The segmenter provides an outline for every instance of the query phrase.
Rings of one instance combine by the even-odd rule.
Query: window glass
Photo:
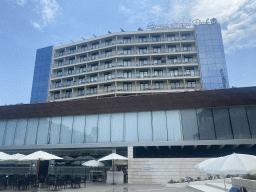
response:
[[[137,113],[125,113],[124,130],[124,141],[127,142],[138,142],[138,134],[137,117]]]
[[[250,128],[251,132],[252,138],[256,138],[256,107],[254,106],[249,106],[251,107],[246,107],[247,114]]]
[[[6,124],[6,120],[0,120],[0,147],[3,143],[5,130]]]
[[[116,114],[112,114],[111,119],[111,142],[123,142],[124,140],[123,128],[124,122],[124,115],[123,113],[120,113]]]
[[[182,127],[183,129],[183,139],[186,140],[197,140],[199,139],[198,130],[197,122],[196,111],[195,109],[190,109],[186,110],[181,110]]]
[[[73,125],[72,142],[73,143],[84,143],[84,138],[85,122],[85,116],[74,116]]]
[[[52,120],[51,124],[50,137],[50,144],[59,144],[60,129],[61,125],[61,117],[52,117],[51,122]]]
[[[26,134],[25,144],[28,145],[34,145],[36,144],[36,140],[38,125],[39,118],[30,118],[32,119],[28,119],[28,122]]]
[[[215,132],[214,128],[212,112],[211,109],[207,108],[203,109],[197,109],[197,116],[199,131],[200,140],[214,140],[215,138]]]
[[[138,112],[138,127],[139,141],[152,141],[153,138],[152,137],[153,134],[152,133],[151,114],[151,112]]]
[[[181,131],[181,127],[180,116],[179,110],[167,110],[166,113],[167,126],[168,134],[168,141],[177,141],[182,139]]]
[[[39,123],[37,137],[37,145],[49,144],[48,143],[48,135],[50,123],[51,118],[50,120],[49,116],[48,118],[40,118]]]
[[[153,121],[153,141],[167,141],[167,133],[166,118],[165,111],[154,111],[153,113],[152,111]]]
[[[109,114],[101,114],[99,115],[98,132],[98,141],[96,141],[100,143],[107,142],[111,142],[110,137],[110,129],[111,123],[110,125],[111,115]]]
[[[7,120],[5,135],[5,146],[8,146],[13,145],[14,137],[16,126],[17,120],[15,119],[10,119],[12,120]]]
[[[250,134],[249,127],[246,115],[245,107],[233,107],[229,108],[229,109],[232,126],[234,137],[234,139],[242,139],[251,138]]]
[[[89,143],[95,143],[97,142],[98,126],[98,115],[89,115],[87,116],[86,117],[86,124],[85,133],[86,141],[84,142]]]

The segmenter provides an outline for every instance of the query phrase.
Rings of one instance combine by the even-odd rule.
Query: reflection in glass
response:
[[[182,127],[183,129],[183,139],[186,140],[197,140],[199,139],[198,130],[196,114],[196,110],[194,109],[190,109],[186,110],[181,110]]]
[[[97,138],[98,130],[97,132],[98,126],[98,115],[90,115],[86,116],[86,124],[85,133],[86,141],[84,142],[89,143],[95,143],[97,142]]]
[[[124,125],[123,127],[124,123],[124,114],[122,113],[114,113],[113,115],[112,113],[111,122],[111,142],[123,142],[124,140],[123,131]]]
[[[154,111],[152,112],[153,124],[153,141],[167,141],[167,135],[166,118],[165,111]]]
[[[180,115],[179,110],[167,110],[166,113],[167,121],[168,137],[168,141],[177,141],[182,139],[181,130]]]
[[[36,143],[36,139],[38,124],[39,118],[30,118],[32,119],[28,119],[28,122],[26,134],[25,144],[28,145],[35,145]]]
[[[52,117],[51,122],[50,137],[50,144],[59,144],[60,129],[61,125],[61,117]]]
[[[27,121],[29,120],[25,119],[18,119],[17,124],[15,136],[14,143],[14,145],[24,145],[26,131],[27,125]]]
[[[214,140],[215,138],[215,134],[213,121],[212,112],[210,108],[206,108],[204,109],[197,109],[197,117],[199,130],[200,140]]]
[[[72,139],[72,143],[84,143],[85,129],[85,116],[83,115],[79,116],[74,116],[73,129]]]
[[[37,145],[49,144],[48,143],[48,136],[50,124],[50,118],[48,117],[44,117],[46,118],[40,118],[39,121],[37,137]]]
[[[60,138],[60,143],[63,144],[69,144],[71,143],[72,133],[73,116],[65,116],[67,117],[62,117],[61,125]]]
[[[230,122],[229,113],[227,108],[212,108],[213,115],[215,128],[216,134],[217,139],[233,139]]]
[[[256,107],[254,106],[249,106],[251,107],[246,107],[247,114],[250,127],[250,131],[251,131],[252,138],[256,138]]]
[[[137,142],[138,140],[138,131],[137,127],[138,129],[137,120],[137,113],[125,113],[124,131],[124,141],[127,142]]]
[[[3,145],[4,136],[6,124],[6,120],[0,120],[0,146]]]
[[[153,140],[152,135],[153,135],[152,131],[151,118],[151,112],[138,112],[138,131],[139,137],[138,135],[139,141],[151,141]]]
[[[233,107],[229,108],[229,109],[232,126],[234,137],[234,139],[242,139],[251,138],[250,134],[249,127],[246,115],[245,107]]]
[[[110,129],[111,123],[110,125],[111,114],[101,114],[99,115],[98,132],[98,141],[99,143],[104,142],[110,142],[111,138],[110,140]]]
[[[16,127],[17,119],[10,119],[12,120],[7,120],[5,135],[5,146],[8,146],[13,145],[15,131]]]

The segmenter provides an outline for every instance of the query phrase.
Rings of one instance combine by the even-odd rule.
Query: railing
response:
[[[169,41],[167,42],[180,41],[195,40],[194,36],[182,36],[180,37],[162,37],[159,39],[155,40],[152,38],[146,38],[146,40],[143,40],[143,41],[138,38],[139,39],[131,39],[131,41],[129,42],[127,42],[121,39],[119,40],[114,40],[109,43],[102,43],[97,45],[96,47],[91,45],[84,49],[79,48],[74,50],[73,52],[67,51],[61,52],[54,54],[55,59],[57,57],[58,57],[75,54],[75,53],[84,52],[89,50],[93,50],[101,48],[104,48],[110,46],[121,44],[129,44],[140,43],[157,42],[164,42]]]

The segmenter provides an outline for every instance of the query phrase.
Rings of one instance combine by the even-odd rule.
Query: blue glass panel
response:
[[[124,126],[125,124],[124,135],[124,141],[127,142],[137,142],[138,140],[138,132],[137,117],[137,113],[125,113],[125,119]]]
[[[44,117],[46,118],[40,118],[38,127],[37,144],[38,145],[48,144],[50,142],[48,142],[50,122],[52,120],[48,117]]]
[[[39,118],[31,118],[29,119],[28,120],[27,130],[26,133],[25,144],[28,145],[34,145],[36,144],[36,140],[38,125]]]
[[[167,121],[168,137],[168,141],[178,141],[182,139],[181,129],[180,114],[179,110],[167,110],[166,113]]]
[[[95,143],[97,142],[98,126],[98,115],[89,115],[87,116],[86,117],[86,126],[85,131],[86,143]]]
[[[138,112],[138,127],[139,141],[152,141],[153,139],[152,127],[151,120],[151,112]]]
[[[217,71],[208,71],[209,75],[209,76],[214,77],[218,76]]]
[[[27,127],[27,121],[29,120],[25,119],[18,119],[17,124],[15,136],[14,143],[14,145],[24,145],[25,140],[25,136]]]
[[[183,128],[183,140],[198,140],[199,138],[197,122],[196,111],[195,109],[190,109],[186,110],[181,110],[182,130]]]
[[[103,142],[108,142],[112,141],[110,139],[110,135],[111,119],[111,115],[109,114],[101,114],[99,115],[98,132],[98,141],[96,141],[100,143]]]
[[[210,64],[212,65],[208,65],[208,70],[216,70],[216,65],[214,64]]]
[[[6,120],[0,120],[0,146],[3,145],[4,137],[5,130],[6,124]]]
[[[229,109],[232,126],[234,137],[234,139],[242,139],[251,138],[250,134],[249,127],[246,114],[245,107],[233,107],[229,108]]]
[[[211,83],[211,88],[214,89],[220,89],[221,87],[221,85],[217,83]]]
[[[210,78],[209,77],[206,77],[202,78],[203,83],[205,84],[209,84],[210,82]]]
[[[216,63],[214,58],[208,58],[208,64],[215,64]]]
[[[203,109],[197,109],[197,117],[199,130],[199,134],[200,140],[214,140],[215,138],[215,133],[213,121],[213,117],[211,109],[207,108]]]
[[[123,135],[124,127],[124,115],[123,113],[119,113],[117,114],[112,114],[111,119],[111,142],[120,142],[124,141],[124,133]]]
[[[73,129],[72,139],[72,143],[84,143],[85,133],[85,116],[83,115],[81,116],[74,116]]]
[[[8,146],[13,145],[14,138],[15,134],[16,125],[17,123],[17,119],[10,119],[12,120],[8,120],[6,125],[5,140],[5,146]]]
[[[61,119],[61,117],[52,117],[51,122],[50,137],[50,144],[59,144],[60,136]]]
[[[167,141],[167,131],[166,118],[165,111],[154,111],[153,113],[152,111],[153,121],[153,141]]]
[[[250,107],[246,107],[247,115],[250,127],[250,131],[251,131],[252,138],[256,138],[256,106],[248,106]]]
[[[212,52],[213,51],[213,47],[211,46],[206,46],[206,51],[208,52]]]
[[[203,87],[204,89],[211,90],[212,88],[211,89],[211,84],[205,84],[204,82]]]
[[[73,122],[73,116],[68,116],[66,117],[62,117],[61,125],[60,138],[60,143],[63,144],[67,144],[71,143],[72,133],[73,126],[72,128]]]

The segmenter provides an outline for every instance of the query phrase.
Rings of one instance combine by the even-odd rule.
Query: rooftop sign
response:
[[[195,26],[193,25],[209,24],[213,24],[217,23],[217,19],[213,18],[211,19],[206,19],[206,21],[204,22],[198,19],[192,20],[194,21],[189,20],[189,22],[185,23],[184,21],[183,23],[177,22],[170,24],[168,22],[165,24],[155,24],[154,22],[150,22],[147,26],[147,29],[156,30],[174,29],[181,28],[192,28]]]

